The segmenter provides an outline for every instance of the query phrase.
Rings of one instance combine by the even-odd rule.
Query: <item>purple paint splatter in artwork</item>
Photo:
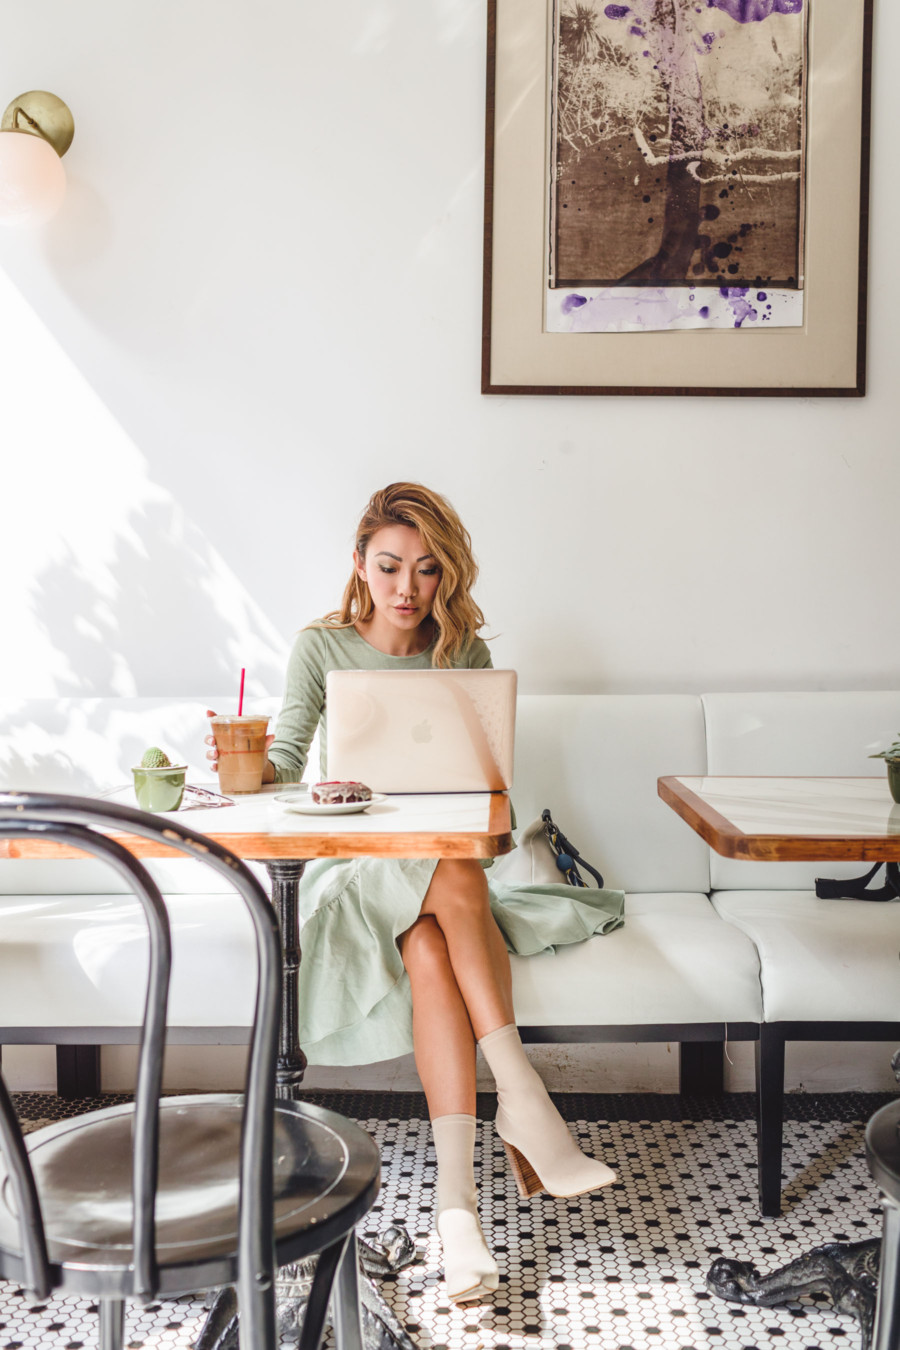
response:
[[[728,301],[735,319],[734,327],[740,328],[744,321],[754,322],[758,317],[758,313],[751,303],[745,299],[749,291],[750,287],[719,287],[719,294]]]
[[[570,294],[563,300],[561,308],[564,315],[567,315],[576,310],[587,303],[587,297],[577,294]]]
[[[587,303],[572,313],[567,328],[568,332],[661,331],[672,327],[690,313],[677,292],[663,287],[642,288],[631,295],[612,287],[591,297]]]
[[[729,14],[731,18],[740,23],[760,22],[768,18],[772,13],[781,14],[795,14],[801,12],[804,0],[707,0],[708,7],[719,9]]]
[[[608,4],[604,11],[605,15],[610,19],[617,20],[623,19],[630,11],[630,6],[619,4]]]
[[[734,328],[740,328],[745,320],[752,322],[756,320],[758,316],[757,310],[748,302],[744,300],[735,300],[730,302],[732,310],[735,316]]]

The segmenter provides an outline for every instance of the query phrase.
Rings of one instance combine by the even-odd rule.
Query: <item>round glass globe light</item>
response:
[[[0,224],[17,227],[34,227],[42,225],[52,217],[60,207],[65,193],[66,177],[61,159],[49,143],[36,135],[12,131],[0,131]]]

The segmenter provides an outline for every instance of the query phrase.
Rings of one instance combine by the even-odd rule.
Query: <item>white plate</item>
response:
[[[373,793],[369,801],[361,802],[329,803],[315,803],[309,794],[295,791],[276,794],[274,799],[285,809],[303,814],[314,815],[338,815],[359,813],[364,811],[369,807],[380,803],[386,800],[386,794]]]

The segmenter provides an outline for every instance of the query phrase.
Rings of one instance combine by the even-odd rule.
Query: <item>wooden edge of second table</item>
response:
[[[840,836],[817,835],[761,834],[747,835],[681,781],[680,776],[666,776],[658,778],[658,796],[669,806],[719,854],[728,858],[758,861],[862,861],[878,862],[900,861],[900,833],[895,837],[845,834]]]
[[[658,795],[668,805],[717,852],[728,857],[747,856],[740,850],[744,835],[724,817],[684,784],[677,776],[666,776],[658,778]]]

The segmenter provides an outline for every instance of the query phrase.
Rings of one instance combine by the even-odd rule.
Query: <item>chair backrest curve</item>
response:
[[[39,1299],[47,1298],[51,1289],[51,1284],[44,1228],[39,1199],[27,1155],[21,1131],[5,1082],[0,1072],[0,1151],[7,1158],[12,1189],[20,1220],[25,1285]]]
[[[241,1142],[239,1232],[239,1296],[248,1333],[257,1328],[250,1344],[274,1344],[274,1204],[272,1192],[275,1072],[281,996],[281,946],[275,913],[255,876],[235,855],[210,839],[173,822],[130,808],[92,799],[36,793],[0,792],[0,836],[13,837],[37,833],[49,838],[66,841],[105,860],[125,877],[142,905],[150,933],[151,957],[135,1106],[134,1230],[135,1296],[153,1298],[156,1282],[153,1218],[156,1177],[160,1078],[171,953],[166,904],[146,869],[123,845],[92,827],[111,828],[155,840],[206,863],[228,879],[249,909],[257,942],[258,974],[254,1026],[249,1058]],[[46,1279],[46,1245],[41,1222],[30,1239],[23,1231],[23,1253],[36,1279]],[[5,1140],[7,1133],[21,1135],[10,1104],[4,1111],[0,1094],[0,1126],[5,1150],[11,1158],[28,1153]]]

